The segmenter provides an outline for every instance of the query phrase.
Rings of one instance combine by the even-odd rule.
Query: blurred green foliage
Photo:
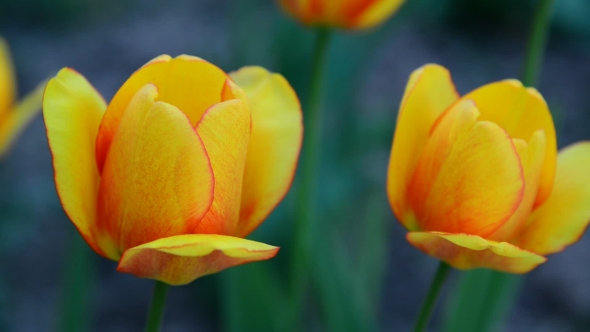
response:
[[[425,30],[441,23],[467,34],[487,30],[507,29],[524,38],[527,34],[534,0],[409,0],[404,8],[388,23],[376,30],[362,33],[337,33],[331,45],[325,95],[326,118],[320,200],[322,212],[314,230],[319,235],[312,267],[312,280],[306,296],[303,327],[307,330],[334,331],[381,331],[384,281],[391,246],[407,245],[403,243],[388,244],[391,228],[400,226],[395,224],[385,194],[385,184],[363,173],[365,165],[359,155],[374,150],[389,150],[398,105],[386,105],[391,122],[369,123],[363,119],[364,112],[374,111],[359,109],[359,91],[376,52],[385,40],[396,38],[396,31],[410,20],[418,20]],[[225,331],[282,331],[296,328],[284,325],[289,321],[288,257],[294,254],[291,241],[294,218],[294,197],[290,193],[283,203],[253,235],[253,239],[283,247],[276,259],[266,262],[237,267],[197,282],[207,284],[207,293],[196,293],[198,285],[187,286],[199,296],[207,299],[207,304],[219,309],[219,320]],[[231,70],[250,64],[261,65],[284,75],[293,86],[305,106],[307,99],[313,39],[313,33],[285,16],[279,9],[268,5],[271,0],[227,0],[230,55],[230,62],[220,64],[224,69]],[[89,19],[98,20],[102,17],[130,11],[134,2],[130,0],[0,0],[0,27],[11,21],[17,21],[24,25],[40,25],[58,29],[74,27]],[[574,41],[590,38],[590,0],[559,0],[556,5],[554,27],[559,34]],[[64,293],[63,307],[73,305],[80,309],[88,295],[83,278],[89,271],[79,270],[74,278],[63,281],[72,288]],[[464,331],[466,326],[477,326],[478,307],[465,306],[467,302],[456,302],[452,308],[466,312],[470,320],[446,322],[445,331]],[[90,318],[78,313],[69,321],[65,320],[60,330],[79,330]],[[86,251],[73,251],[68,269],[76,271],[84,266]],[[481,283],[491,276],[478,271],[466,276]],[[554,115],[558,129],[563,125],[563,112]],[[463,290],[472,298],[485,297],[484,293]],[[1,290],[7,287],[0,282],[0,306],[5,297]],[[492,317],[505,317],[505,312]],[[292,192],[298,190],[295,182]]]
[[[24,23],[31,26],[43,26],[53,28],[58,28],[71,27],[72,24],[78,24],[87,23],[89,18],[99,19],[104,16],[113,15],[124,11],[130,8],[131,0],[103,0],[99,1],[85,0],[3,0],[0,3],[0,24],[12,21],[17,22]]]

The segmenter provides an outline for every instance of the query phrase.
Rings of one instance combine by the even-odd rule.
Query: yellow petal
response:
[[[11,110],[15,102],[16,96],[16,82],[14,69],[8,45],[4,39],[0,37],[0,121],[7,112]]]
[[[439,116],[459,98],[447,69],[437,65],[426,65],[413,72],[408,82],[399,110],[396,127],[389,163],[387,179],[387,190],[390,203],[399,220],[407,227],[411,227],[403,220],[407,208],[405,199],[406,191],[430,134],[431,129]]]
[[[409,232],[407,236],[408,241],[414,246],[428,255],[435,257],[444,261],[458,269],[488,268],[509,273],[522,274],[530,271],[547,260],[545,257],[536,254],[519,248],[506,242],[498,242],[487,240],[475,235],[459,234],[453,234],[437,232]]]
[[[500,127],[493,123],[476,121],[479,114],[472,101],[463,100],[447,111],[436,126],[428,142],[408,190],[408,197],[421,230],[471,234],[486,237],[503,225],[517,209],[522,200],[525,186],[523,173],[519,158],[511,139]]]
[[[551,192],[555,175],[556,159],[557,151],[555,130],[552,118],[546,103],[541,95],[534,88],[524,88],[518,80],[506,80],[485,85],[464,96],[465,99],[470,99],[474,101],[481,113],[480,120],[494,122],[506,130],[511,137],[521,139],[528,142],[537,130],[543,130],[547,139],[545,158],[538,194],[535,202],[535,206],[542,204],[547,198]]]
[[[100,224],[117,242],[120,252],[132,247],[164,237],[188,233],[198,224],[211,205],[213,197],[213,177],[210,163],[202,142],[185,115],[178,108],[163,102],[155,101],[158,92],[154,85],[148,84],[140,90],[131,101],[121,120],[106,160],[99,189],[98,210]]]
[[[234,237],[218,235],[193,234],[191,235],[182,235],[164,238],[129,249],[124,252],[117,269],[120,272],[129,273],[139,277],[154,279],[173,285],[182,285],[187,284],[203,276],[219,272],[227,268],[247,263],[269,259],[275,256],[279,248],[261,243]]]
[[[97,228],[97,210],[96,205],[99,182],[99,176],[94,156],[94,145],[100,122],[106,108],[106,104],[102,98],[83,76],[71,69],[65,68],[47,83],[43,99],[43,112],[49,145],[53,159],[54,175],[57,191],[62,205],[66,213],[85,240],[96,252],[110,259],[116,260],[120,257],[111,239]]]
[[[31,92],[20,101],[15,108],[6,113],[0,120],[0,159],[7,151],[12,145],[18,136],[27,126],[41,110],[44,90],[47,82],[42,82]]]
[[[273,74],[260,67],[246,67],[229,75],[247,93],[252,120],[251,132],[243,184],[240,218],[238,236],[245,237],[259,225],[281,201],[288,191],[293,180],[302,143],[303,129],[301,108],[296,94],[287,81],[280,74]]]
[[[233,236],[237,234],[243,178],[250,133],[251,118],[247,103],[243,95],[215,105],[208,110],[197,125],[196,129],[202,139],[211,161],[215,182],[214,201],[209,211],[198,226],[191,233],[221,234]],[[233,90],[240,94],[244,94],[236,85]],[[228,84],[235,84],[228,80]]]
[[[373,0],[370,6],[367,7],[360,15],[356,17],[354,24],[354,28],[363,29],[370,28],[382,23],[390,17],[404,4],[405,0]]]
[[[590,142],[581,142],[573,145],[561,151],[558,156],[557,171],[553,191],[545,203],[533,211],[528,221],[528,225],[513,243],[525,249],[544,255],[557,252],[578,241],[583,234],[590,221]]]
[[[544,130],[538,130],[533,136],[528,144],[520,139],[514,139],[515,146],[519,155],[525,178],[525,191],[522,202],[518,208],[508,221],[499,229],[487,238],[491,240],[500,241],[510,241],[524,226],[533,208],[537,195],[544,163],[546,150],[546,140]]]
[[[156,101],[162,101],[175,106],[184,112],[194,126],[209,107],[221,101],[221,95],[227,76],[223,71],[214,65],[199,58],[188,56],[180,56],[173,59],[168,56],[164,55],[156,58],[136,71],[122,86],[113,98],[109,105],[101,124],[96,146],[96,160],[101,171],[109,148],[122,116],[130,101],[139,89],[148,84],[154,84],[158,89],[159,95]]]

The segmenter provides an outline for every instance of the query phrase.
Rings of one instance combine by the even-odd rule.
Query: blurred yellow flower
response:
[[[307,25],[311,25],[330,26],[349,29],[365,29],[370,28],[382,23],[397,11],[406,0],[279,0],[282,8],[300,21]]]
[[[163,54],[135,72],[123,85],[108,105],[84,77],[72,69],[64,68],[47,85],[43,103],[43,110],[55,173],[55,183],[64,210],[88,244],[100,255],[119,262],[118,271],[177,285],[186,284],[201,276],[217,272],[232,266],[274,257],[279,248],[243,239],[260,225],[282,199],[290,187],[297,164],[303,133],[300,105],[295,93],[284,78],[259,67],[246,67],[229,75],[207,61],[187,55],[172,58]]]
[[[456,91],[448,71],[439,65],[426,65],[411,74],[400,107],[389,164],[387,190],[391,206],[399,220],[410,231],[406,238],[415,247],[460,269],[487,268],[513,273],[525,273],[546,261],[545,255],[560,251],[580,238],[590,220],[590,142],[576,143],[557,154],[555,129],[547,104],[537,90],[523,87],[519,81],[508,80],[487,84],[462,97]]]
[[[0,158],[4,156],[19,135],[41,109],[42,96],[45,83],[41,84],[19,102],[16,101],[17,94],[16,87],[16,82],[13,65],[8,46],[4,39],[0,37]]]

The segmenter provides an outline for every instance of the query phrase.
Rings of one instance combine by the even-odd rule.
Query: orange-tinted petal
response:
[[[510,273],[520,274],[529,272],[540,264],[545,262],[547,258],[519,248],[506,242],[498,242],[487,240],[475,235],[459,234],[453,234],[437,232],[409,232],[407,236],[408,241],[414,246],[429,255],[435,257],[444,261],[458,269],[487,268]]]
[[[26,96],[11,110],[0,119],[0,159],[12,145],[18,136],[27,126],[41,110],[44,91],[47,81],[40,84],[31,92]]]
[[[304,24],[315,25],[324,25],[344,28],[355,29],[370,28],[383,22],[395,12],[404,2],[404,0],[338,0],[334,1],[318,0],[281,0],[280,3],[285,11],[294,16]]]
[[[353,24],[354,28],[363,29],[370,28],[382,23],[390,17],[404,4],[405,0],[373,0],[369,6],[367,7],[355,17]]]
[[[222,102],[211,107],[202,117],[196,128],[203,142],[211,161],[215,182],[214,201],[209,211],[198,225],[192,232],[199,233],[231,235],[237,235],[244,170],[247,157],[251,120],[247,102],[242,95],[237,98]],[[238,87],[234,86],[236,93],[244,94]],[[228,80],[228,84],[235,84]]]
[[[71,69],[65,68],[47,83],[43,99],[43,111],[49,145],[53,159],[54,175],[57,191],[62,205],[66,213],[85,240],[96,252],[110,259],[117,260],[119,256],[113,242],[108,236],[97,229],[97,210],[96,205],[98,188],[100,180],[94,156],[94,145],[101,118],[106,108],[105,102],[84,77]]]
[[[223,71],[214,65],[200,58],[183,55],[173,59],[168,56],[164,55],[156,58],[136,71],[122,86],[113,98],[100,125],[99,136],[96,143],[96,157],[98,165],[101,172],[109,148],[122,116],[130,101],[140,88],[148,84],[154,84],[158,89],[159,94],[157,100],[173,105],[183,111],[194,125],[198,122],[202,115],[210,106],[221,101],[221,92],[227,77]]]
[[[256,228],[271,212],[287,193],[291,185],[296,168],[302,141],[303,131],[301,108],[297,96],[287,81],[280,74],[273,74],[260,67],[246,67],[229,75],[247,94],[252,120],[251,133],[244,175],[241,204],[240,219],[238,235],[244,237]]]
[[[132,247],[161,238],[190,232],[199,222],[211,205],[213,197],[213,176],[210,163],[202,142],[185,115],[178,108],[161,101],[155,102],[158,92],[154,85],[148,84],[139,91],[131,101],[121,120],[106,160],[99,189],[98,206],[100,225],[113,236],[117,241],[120,252]]]
[[[486,238],[497,241],[510,241],[516,233],[520,231],[525,224],[533,208],[539,188],[542,171],[545,159],[546,147],[546,138],[543,130],[538,130],[533,136],[528,144],[520,139],[514,139],[515,146],[519,155],[525,178],[525,191],[522,202],[518,208],[508,221],[499,229],[491,235]]]
[[[275,256],[279,248],[261,243],[234,237],[218,235],[193,234],[191,235],[182,235],[164,238],[129,249],[124,252],[117,269],[119,272],[130,273],[138,277],[154,279],[173,285],[182,285],[187,284],[200,277],[218,272],[230,267],[261,260],[266,260]]]
[[[476,121],[479,112],[471,101],[462,100],[446,112],[435,127],[417,167],[408,191],[408,197],[420,230],[472,234],[486,237],[503,225],[517,209],[522,200],[525,186],[523,173],[519,158],[511,139],[502,128],[493,123]]]
[[[554,188],[550,196],[544,204],[534,210],[528,221],[528,225],[513,243],[525,249],[544,255],[560,251],[579,240],[590,221],[590,142],[582,142],[570,146],[559,153],[558,158],[557,169]]]
[[[8,45],[4,39],[0,37],[0,122],[6,113],[11,110],[15,102],[16,96],[16,82],[13,64]]]
[[[387,190],[390,203],[398,218],[406,228],[412,227],[404,219],[407,206],[405,197],[408,186],[430,134],[432,128],[438,117],[459,98],[447,69],[437,65],[426,65],[413,72],[408,82],[399,110],[390,158],[387,179]]]
[[[545,159],[535,206],[542,204],[547,198],[551,192],[555,175],[556,159],[557,152],[556,137],[553,121],[547,105],[542,96],[534,88],[524,88],[518,80],[506,80],[483,86],[464,96],[464,98],[473,100],[476,104],[481,113],[480,120],[493,122],[505,129],[512,138],[521,139],[528,142],[536,131],[540,129],[544,131],[547,141]]]

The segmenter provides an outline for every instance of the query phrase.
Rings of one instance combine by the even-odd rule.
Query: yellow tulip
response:
[[[412,74],[407,85],[398,116],[389,165],[387,188],[390,203],[398,219],[409,231],[407,238],[410,243],[427,254],[440,259],[459,269],[486,268],[513,273],[525,273],[546,261],[545,255],[560,251],[580,238],[590,220],[590,142],[577,143],[557,153],[555,131],[552,118],[546,103],[537,90],[523,87],[519,81],[508,80],[487,84],[461,97],[456,91],[448,71],[439,65],[426,65]]]
[[[297,96],[284,78],[259,67],[246,67],[229,75],[210,63],[198,58],[184,55],[173,59],[165,54],[151,61],[135,72],[122,86],[108,105],[84,77],[72,69],[64,68],[47,85],[43,101],[43,109],[50,149],[52,153],[56,187],[64,210],[88,244],[100,255],[118,262],[118,271],[158,280],[174,285],[186,284],[201,276],[218,272],[228,267],[275,257],[278,247],[243,239],[256,229],[282,199],[291,185],[302,141],[301,111]]]
[[[41,84],[19,102],[17,103],[16,98],[17,94],[16,89],[16,83],[13,64],[11,58],[8,46],[4,39],[0,38],[0,158],[6,154],[18,136],[34,118],[41,109],[41,102],[45,83]]]
[[[305,24],[310,25],[330,26],[349,29],[364,29],[371,28],[382,23],[396,12],[406,0],[280,0],[280,4],[284,10]]]

